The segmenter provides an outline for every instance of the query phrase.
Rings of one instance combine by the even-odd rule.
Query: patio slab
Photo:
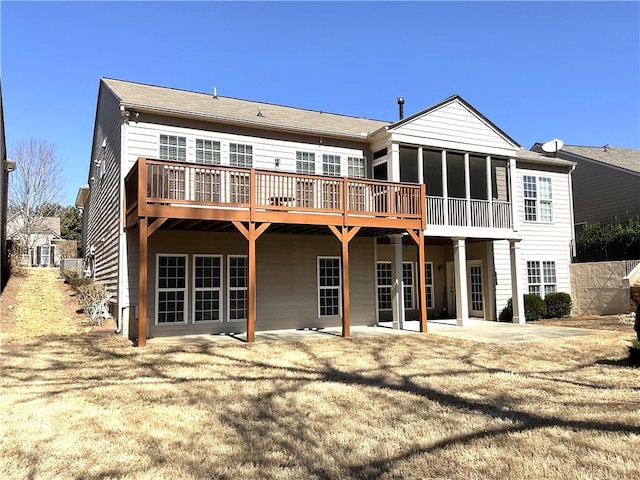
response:
[[[527,324],[523,325],[471,319],[465,327],[457,327],[455,320],[429,320],[428,325],[428,334],[443,336],[485,343],[517,343],[549,339],[575,337],[603,333],[599,330]],[[274,341],[303,341],[341,336],[341,327],[330,327],[325,329],[285,330],[279,330],[256,332],[255,337],[256,342]],[[164,337],[157,337],[146,340],[148,346],[161,346],[218,343],[231,343],[246,342],[246,334],[220,334],[212,335],[208,334]],[[361,338],[388,335],[420,335],[418,321],[406,321],[404,330],[393,329],[389,326],[351,326],[351,338]]]

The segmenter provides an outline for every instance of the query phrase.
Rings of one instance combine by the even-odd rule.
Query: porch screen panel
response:
[[[447,152],[447,180],[448,196],[451,198],[465,198],[466,196],[464,166],[464,155],[457,153]]]
[[[470,194],[472,199],[488,200],[487,183],[487,179],[486,158],[484,157],[474,155],[470,155],[469,161],[470,167]]]
[[[246,256],[228,256],[228,321],[239,321],[246,320],[247,316],[247,305],[248,301],[247,294],[247,287],[248,261]]]
[[[187,281],[187,255],[171,255],[159,254],[157,258],[156,281],[157,300],[156,305],[156,324],[165,324],[186,323],[187,313],[186,297]]]
[[[426,194],[430,196],[434,196],[443,197],[442,171],[442,163],[441,159],[442,155],[441,151],[425,150],[423,152],[423,175],[424,181],[427,186]]]
[[[318,257],[318,287],[319,317],[339,316],[341,307],[341,262],[339,257]]]
[[[194,285],[193,318],[193,322],[217,322],[221,321],[221,287],[222,257],[217,255],[194,255]]]

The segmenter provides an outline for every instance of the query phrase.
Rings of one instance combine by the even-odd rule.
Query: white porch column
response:
[[[390,164],[388,164],[388,180],[392,182],[400,182],[400,158],[399,145],[396,143],[392,143],[390,147]]]
[[[423,147],[419,145],[418,150],[417,157],[418,177],[418,181],[419,185],[424,183],[423,161]]]
[[[489,207],[489,227],[493,229],[493,224],[494,220],[492,197],[493,196],[492,189],[492,185],[491,162],[491,157],[487,155],[486,160],[486,166],[485,164],[486,172],[487,194],[488,203]]]
[[[526,318],[524,312],[524,298],[521,279],[521,270],[522,266],[521,261],[521,257],[520,240],[510,240],[510,258],[511,272],[512,294],[513,323],[526,324]]]
[[[465,193],[466,203],[465,207],[466,215],[466,226],[472,226],[471,211],[471,204],[470,181],[470,158],[469,153],[464,153],[464,166],[465,188]]]
[[[519,228],[519,220],[517,214],[517,209],[516,194],[517,190],[516,185],[516,159],[512,157],[509,161],[509,176],[510,196],[509,198],[511,203],[512,219],[513,230],[518,232]]]
[[[466,255],[466,238],[454,238],[454,257],[456,296],[456,313],[458,326],[466,326],[469,320],[468,297]]]
[[[443,199],[443,207],[444,225],[449,225],[448,202],[448,176],[447,171],[446,150],[443,150],[441,154],[441,173],[442,177]]]
[[[392,272],[393,280],[391,292],[392,294],[392,308],[393,328],[402,330],[404,327],[405,316],[404,305],[403,268],[402,264],[403,258],[402,235],[391,235],[391,242],[394,247],[394,260],[392,263]]]

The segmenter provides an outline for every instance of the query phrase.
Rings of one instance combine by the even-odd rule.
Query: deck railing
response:
[[[172,162],[140,158],[127,176],[125,187],[128,213],[141,201],[147,204],[186,206],[204,206],[238,208],[251,208],[264,211],[307,212],[418,220],[422,219],[424,204],[424,188],[420,185],[391,183],[371,180],[309,175],[222,166]]]
[[[490,228],[508,229],[512,228],[512,222],[511,203],[502,201],[450,198],[428,196],[426,200],[427,216],[427,223],[433,225]]]

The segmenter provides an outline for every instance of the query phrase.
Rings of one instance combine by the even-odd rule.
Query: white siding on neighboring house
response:
[[[322,175],[322,154],[340,156],[342,176],[347,176],[348,157],[366,157],[366,152],[362,149],[347,148],[318,144],[314,144],[219,132],[198,130],[190,128],[160,125],[152,123],[130,121],[126,126],[127,150],[124,175],[135,163],[138,157],[159,158],[159,138],[161,134],[181,136],[186,138],[186,156],[187,162],[195,162],[196,139],[212,140],[220,142],[221,165],[229,165],[230,143],[235,143],[251,145],[253,152],[253,168],[296,172],[296,151],[311,152],[315,154],[315,174]],[[276,167],[275,159],[279,159],[279,167]]]
[[[516,147],[480,118],[458,101],[453,101],[390,130],[393,134],[393,141],[421,145],[428,145],[439,148],[451,149],[498,155],[513,155]]]
[[[118,101],[107,88],[101,88],[95,125],[89,181],[91,191],[84,214],[86,218],[86,237],[83,241],[85,256],[93,245],[95,252],[95,279],[105,284],[110,291],[117,295],[118,290],[119,250],[121,196],[120,187],[121,119]],[[104,161],[104,167],[100,166]]]

